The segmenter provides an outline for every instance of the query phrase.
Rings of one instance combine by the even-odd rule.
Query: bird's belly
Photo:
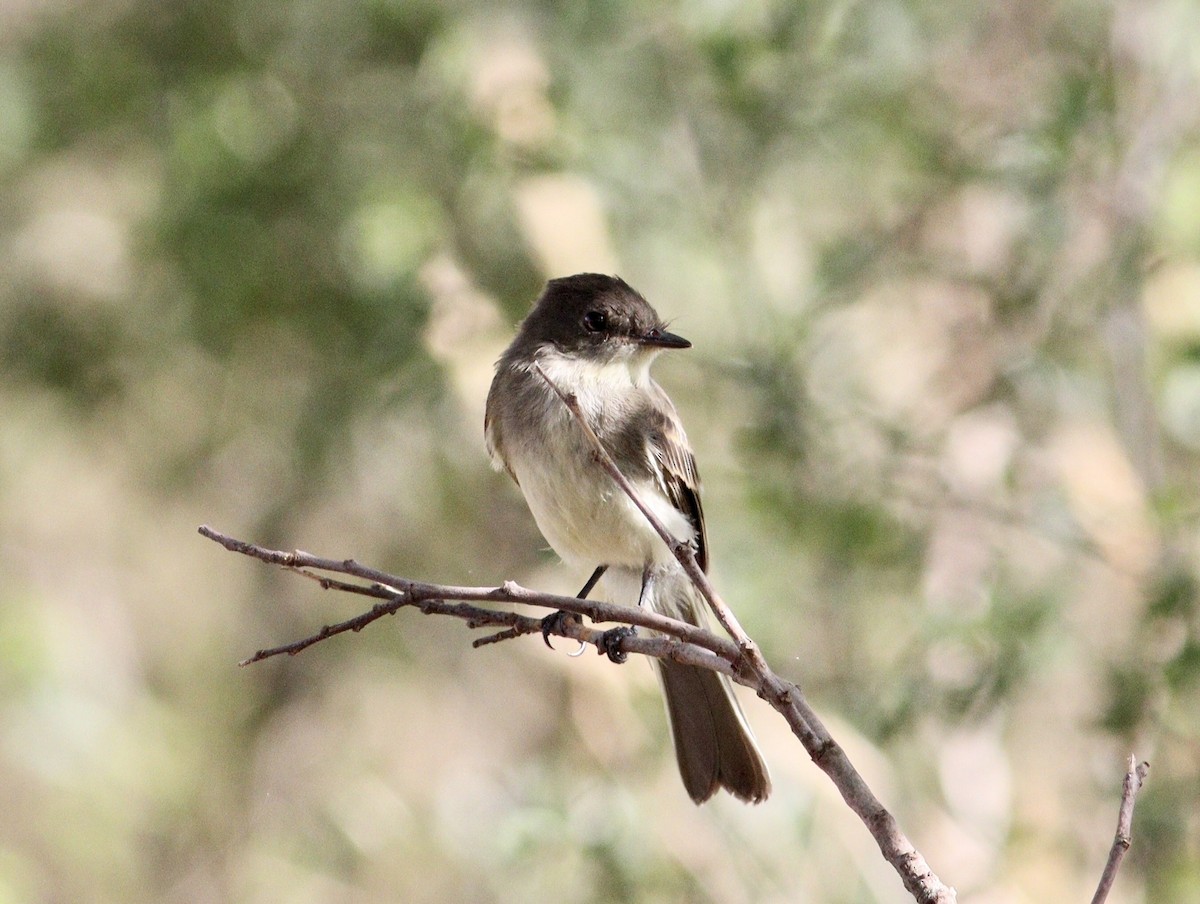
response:
[[[531,464],[529,458],[514,463],[516,476],[540,531],[558,555],[573,565],[589,569],[600,564],[641,568],[645,563],[662,561],[672,558],[670,550],[638,508],[590,455],[579,458],[570,455],[551,460],[549,466]],[[693,533],[690,523],[648,480],[633,485],[639,496],[664,523],[672,534],[684,540],[690,540]]]

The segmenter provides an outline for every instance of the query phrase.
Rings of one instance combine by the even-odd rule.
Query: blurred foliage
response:
[[[724,799],[696,811],[681,793],[650,669],[555,657],[533,642],[472,652],[464,629],[406,615],[289,660],[237,671],[240,657],[353,612],[353,604],[221,553],[193,533],[201,521],[254,540],[353,557],[422,579],[487,584],[507,578],[567,591],[580,580],[548,556],[515,489],[488,469],[479,423],[492,362],[547,276],[619,268],[696,346],[657,368],[683,413],[704,472],[716,580],[778,669],[800,682],[934,867],[967,901],[1086,900],[1104,862],[1128,752],[1153,762],[1120,888],[1126,900],[1192,900],[1200,887],[1200,534],[1200,132],[1196,8],[1173,2],[966,3],[913,0],[543,4],[368,0],[360,3],[64,1],[0,6],[0,570],[0,901],[898,901],[904,893],[861,828],[766,707],[746,701],[775,772],[776,796],[753,810]]]

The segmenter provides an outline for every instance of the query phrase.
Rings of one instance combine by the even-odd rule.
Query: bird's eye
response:
[[[603,311],[595,310],[587,312],[584,316],[583,320],[585,328],[590,332],[598,332],[604,329],[607,324],[607,316]]]

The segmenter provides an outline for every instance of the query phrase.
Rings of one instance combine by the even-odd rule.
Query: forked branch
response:
[[[378,600],[370,610],[345,621],[327,625],[316,633],[295,642],[260,650],[240,664],[247,665],[280,655],[292,655],[338,634],[358,631],[381,618],[409,607],[425,614],[460,618],[471,628],[497,628],[503,631],[475,640],[475,646],[506,638],[542,632],[543,620],[494,606],[519,603],[552,611],[561,610],[589,618],[592,622],[633,625],[653,630],[659,637],[627,636],[620,641],[621,651],[667,659],[720,672],[751,688],[785,717],[815,763],[828,774],[853,810],[858,813],[916,901],[926,904],[949,904],[955,900],[953,890],[943,886],[908,840],[813,712],[798,687],[774,674],[760,657],[749,657],[745,643],[736,643],[704,629],[645,609],[543,593],[509,582],[497,587],[472,587],[429,584],[382,572],[350,560],[327,559],[304,552],[274,550],[242,541],[205,526],[198,531],[225,548],[313,579],[324,589],[364,595]],[[606,652],[604,631],[584,625],[580,619],[557,620],[552,633],[577,640]],[[332,578],[329,574],[345,575],[355,581]]]
[[[926,904],[954,904],[955,891],[942,883],[871,790],[808,703],[799,687],[774,673],[700,567],[689,545],[672,536],[636,493],[582,415],[575,397],[560,390],[542,371],[541,376],[560,397],[595,450],[598,463],[640,509],[675,556],[732,641],[704,629],[645,609],[537,592],[508,581],[497,587],[473,587],[430,584],[375,570],[351,560],[326,559],[303,552],[272,550],[233,538],[205,526],[199,532],[232,551],[277,565],[319,582],[321,588],[359,594],[378,600],[370,610],[345,621],[324,626],[319,632],[296,642],[260,650],[240,664],[246,665],[282,654],[293,655],[336,634],[358,631],[377,620],[405,608],[462,619],[469,627],[499,629],[473,642],[476,647],[547,630],[543,620],[495,606],[517,603],[586,617],[593,622],[640,626],[656,632],[655,637],[625,636],[619,642],[620,651],[668,659],[720,672],[753,690],[783,716],[815,764],[827,774],[851,809],[858,815],[914,900]],[[1149,766],[1132,763],[1126,779],[1116,840],[1093,904],[1103,904],[1129,842],[1133,800]],[[576,619],[555,619],[549,631],[610,653],[607,634]],[[332,578],[330,573],[350,577],[351,581]]]

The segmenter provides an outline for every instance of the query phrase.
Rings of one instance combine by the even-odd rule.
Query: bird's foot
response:
[[[562,633],[572,620],[578,622],[580,617],[575,614],[564,610],[559,610],[541,619],[541,634],[547,647],[554,649],[549,638],[552,633]]]
[[[599,653],[606,655],[613,662],[619,664],[624,663],[628,657],[628,653],[621,648],[625,638],[637,636],[637,629],[632,626],[621,626],[604,632],[597,645]]]

